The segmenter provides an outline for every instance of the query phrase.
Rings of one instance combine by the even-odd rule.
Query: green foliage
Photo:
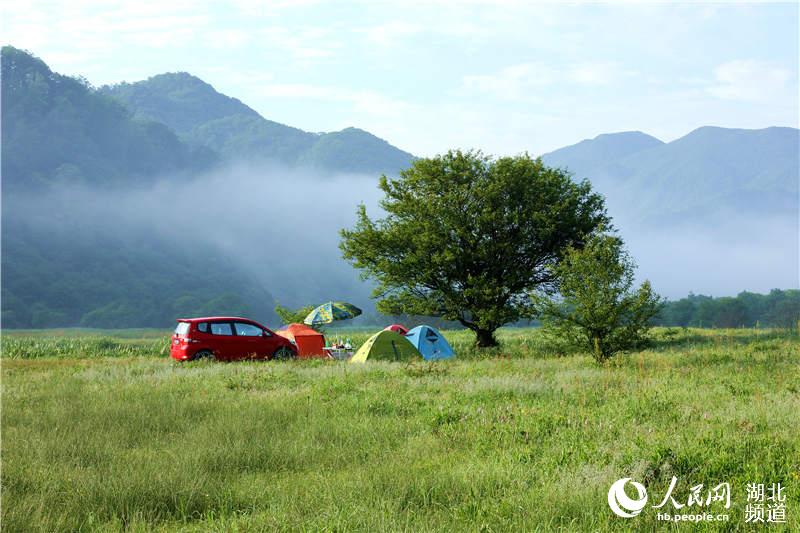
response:
[[[309,305],[293,310],[279,304],[275,306],[274,311],[283,324],[302,323],[306,317],[317,306]]]
[[[534,289],[551,290],[557,281],[549,267],[557,263],[568,246],[580,247],[586,237],[600,225],[608,222],[602,198],[592,192],[588,182],[574,183],[565,172],[547,167],[526,155],[492,159],[479,152],[451,151],[444,155],[417,160],[395,180],[382,176],[380,186],[386,197],[380,203],[387,216],[383,220],[371,221],[362,204],[355,228],[342,231],[341,247],[344,257],[378,283],[373,295],[379,298],[378,309],[385,313],[434,316],[457,321],[475,332],[477,344],[483,347],[497,344],[492,333],[501,326],[533,315],[528,294]]]
[[[55,183],[95,185],[111,185],[151,180],[163,173],[195,170],[208,167],[214,160],[207,150],[195,151],[184,145],[167,126],[157,122],[132,119],[128,110],[116,100],[98,93],[85,80],[68,77],[52,72],[43,61],[25,52],[6,45],[2,50],[2,157],[3,195],[13,190],[39,188]]]
[[[220,94],[210,85],[198,78],[185,72],[158,74],[144,81],[133,83],[125,82],[110,86],[104,86],[100,89],[101,93],[117,99],[133,112],[135,117],[142,119],[161,122],[180,135],[185,135],[201,125],[230,116],[251,117],[259,117],[258,113],[237,99]]]
[[[635,265],[623,247],[620,238],[600,232],[590,238],[583,249],[570,248],[561,262],[552,267],[553,273],[559,278],[561,299],[553,300],[539,295],[538,300],[545,329],[558,338],[576,347],[591,352],[596,361],[602,363],[619,351],[629,350],[642,346],[646,338],[650,320],[659,313],[662,303],[660,297],[653,292],[649,281],[645,281],[638,289],[633,290]]]
[[[388,142],[360,129],[350,127],[337,132],[324,133],[316,136],[314,142],[306,152],[298,155],[297,161],[317,168],[356,173],[379,173],[384,172],[392,174],[408,167],[413,162],[413,155],[393,147]]]
[[[685,504],[693,484],[731,483],[731,509],[712,503],[708,512],[730,512],[729,521],[706,523],[703,531],[749,531],[745,513],[747,483],[782,483],[786,490],[787,525],[775,531],[800,531],[798,479],[800,391],[800,338],[786,333],[749,330],[681,330],[673,340],[662,341],[658,332],[653,350],[616,357],[601,369],[587,356],[545,359],[537,349],[548,345],[537,330],[502,329],[497,335],[512,348],[502,356],[414,365],[374,362],[359,366],[320,361],[173,364],[159,353],[154,339],[132,339],[131,345],[103,334],[97,341],[81,336],[74,345],[52,344],[52,350],[75,349],[71,357],[59,351],[48,358],[45,344],[35,350],[36,357],[5,359],[8,336],[4,335],[2,443],[2,522],[4,531],[543,531],[657,531],[666,529],[649,505],[637,518],[621,519],[608,510],[607,494],[610,484],[623,476],[644,483],[654,505],[664,496],[673,475],[680,479],[673,495]],[[465,331],[454,339],[459,345],[469,343]]]
[[[785,290],[774,289],[767,294],[758,294],[744,291],[735,297],[714,298],[709,296],[691,294],[687,297],[679,300],[667,302],[660,316],[655,320],[655,324],[688,327],[711,327],[720,328],[743,327],[770,327],[795,328],[800,318],[800,290],[795,289]]]

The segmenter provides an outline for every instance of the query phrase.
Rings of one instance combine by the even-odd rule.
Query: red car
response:
[[[275,333],[258,323],[249,319],[238,317],[205,317],[201,318],[180,319],[173,335],[171,347],[171,358],[180,361],[195,360],[205,358],[215,360],[261,359],[287,359],[296,357],[297,349],[289,340]]]

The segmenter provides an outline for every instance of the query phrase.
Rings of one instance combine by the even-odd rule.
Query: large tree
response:
[[[534,310],[529,294],[535,290],[548,292],[557,287],[557,281],[550,267],[559,261],[568,247],[579,248],[597,228],[609,222],[602,197],[592,191],[587,180],[576,184],[564,170],[546,167],[541,161],[526,155],[493,159],[477,151],[451,151],[443,155],[417,160],[395,180],[381,176],[379,188],[386,194],[380,204],[386,216],[373,222],[363,205],[359,206],[355,228],[341,231],[343,255],[367,277],[378,281],[373,295],[378,298],[378,309],[385,313],[435,316],[456,321],[475,332],[478,347],[496,346],[495,330],[505,324],[533,316]]]

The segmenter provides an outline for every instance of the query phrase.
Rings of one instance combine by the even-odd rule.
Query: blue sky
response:
[[[30,50],[61,73],[83,75],[96,85],[142,79],[166,71],[188,71],[202,78],[223,93],[237,97],[270,119],[312,131],[330,131],[352,126],[363,128],[416,155],[429,155],[453,148],[480,148],[491,154],[541,153],[607,132],[640,130],[670,141],[702,125],[755,128],[773,125],[798,126],[798,3],[609,3],[569,4],[517,2],[372,2],[356,4],[297,1],[273,2],[234,0],[230,2],[166,1],[112,2],[33,0],[3,3],[2,42]]]

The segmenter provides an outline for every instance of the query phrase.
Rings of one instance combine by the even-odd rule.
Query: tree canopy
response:
[[[588,181],[576,182],[563,170],[548,167],[527,155],[494,159],[478,151],[451,151],[446,154],[417,160],[395,180],[381,176],[379,187],[386,194],[380,205],[387,216],[373,222],[363,205],[358,208],[356,227],[341,231],[343,256],[362,271],[363,276],[378,281],[374,293],[382,313],[434,316],[456,321],[475,332],[477,345],[482,347],[496,345],[494,331],[502,325],[533,316],[534,310],[529,295],[532,290],[551,291],[558,286],[551,267],[559,261],[568,247],[580,248],[588,237],[600,226],[609,223],[602,197],[593,192]]]

